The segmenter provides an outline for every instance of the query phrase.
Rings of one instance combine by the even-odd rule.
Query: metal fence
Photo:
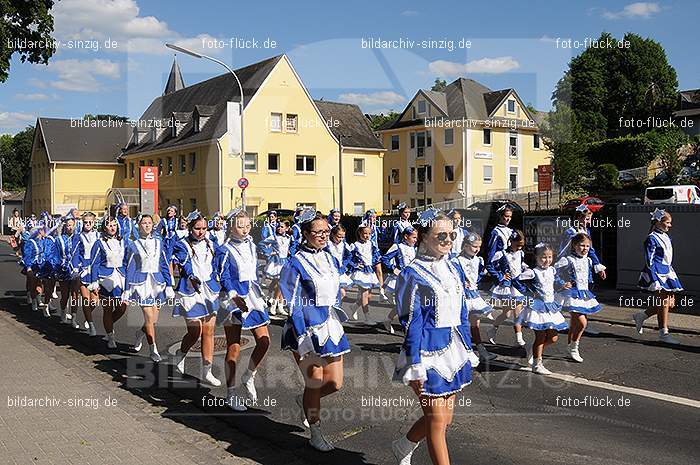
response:
[[[486,194],[461,197],[444,201],[432,203],[425,206],[418,206],[415,210],[419,212],[431,207],[437,209],[446,211],[452,209],[464,209],[477,202],[485,202],[504,199],[518,203],[525,211],[534,211],[538,210],[558,208],[560,203],[560,190],[556,189],[551,191],[539,192],[537,184],[516,189],[500,190],[490,192]],[[399,213],[394,209],[391,214]]]

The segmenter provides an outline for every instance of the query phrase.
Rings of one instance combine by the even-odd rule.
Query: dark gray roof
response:
[[[343,138],[342,142],[345,147],[370,148],[375,149],[384,150],[384,147],[374,134],[365,116],[357,105],[320,100],[314,100],[317,106],[331,132],[339,139],[342,134]]]
[[[126,144],[132,132],[131,124],[112,121],[108,125],[106,121],[99,121],[110,127],[97,126],[93,127],[76,126],[73,122],[87,122],[87,120],[76,120],[52,118],[38,118],[37,129],[41,129],[44,141],[50,162],[101,163],[117,163],[117,158]]]
[[[686,110],[700,107],[700,89],[688,89],[690,90],[679,91],[679,110]]]
[[[458,78],[447,86],[443,92],[421,90],[437,107],[445,113],[447,118],[451,120],[470,119],[482,121],[494,118],[492,114],[513,89],[506,89],[495,91],[472,79]],[[393,122],[381,126],[378,130],[394,129],[421,124],[425,121],[421,119],[406,121],[400,121],[411,106],[407,106],[399,117]],[[527,110],[524,105],[520,102],[528,116],[534,118]]]
[[[169,94],[179,90],[183,89],[185,86],[179,66],[174,58],[170,73],[165,88],[163,95]]]
[[[149,127],[148,122],[164,118],[169,119],[176,113],[193,113],[195,107],[210,114],[209,120],[201,127],[199,132],[194,132],[194,123],[191,117],[179,119],[188,121],[178,135],[173,137],[171,131],[164,131],[156,141],[149,139],[137,146],[132,139],[128,148],[124,151],[124,155],[206,141],[219,138],[226,133],[226,109],[228,101],[240,101],[239,91],[234,77],[229,72],[156,98],[138,120],[144,123],[139,127]],[[283,55],[279,55],[235,70],[243,88],[244,102],[246,106]],[[207,116],[201,112],[200,116]]]

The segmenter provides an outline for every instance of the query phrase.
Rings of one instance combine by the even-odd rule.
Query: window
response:
[[[182,198],[178,198],[177,201],[178,206],[178,210],[179,212],[183,212],[184,206],[183,200]]]
[[[511,167],[510,169],[509,184],[509,188],[513,191],[517,190],[518,184],[518,168],[516,167]]]
[[[431,147],[432,145],[432,131],[426,131],[427,138],[426,136],[427,142],[427,147]]]
[[[533,148],[538,149],[540,149],[540,138],[539,134],[533,134]]]
[[[426,181],[429,183],[433,182],[432,181],[432,166],[428,165],[426,167],[425,165],[426,173]]]
[[[409,136],[410,142],[410,147],[411,149],[415,148],[415,142],[416,136],[415,132],[411,132]]]
[[[416,174],[415,167],[411,167],[410,170],[410,184],[414,184],[415,182],[415,178]]]
[[[129,165],[129,177],[132,179],[134,179],[135,175],[135,166],[134,162],[130,162]]]
[[[181,175],[182,175],[186,174],[186,160],[185,155],[180,155],[178,156],[179,166],[179,171]]]
[[[448,128],[444,130],[444,145],[452,145],[454,142],[454,132],[453,128]]]
[[[493,167],[490,165],[484,165],[483,168],[483,182],[486,183],[492,183],[493,179]]]
[[[145,166],[145,160],[139,160],[138,165],[139,163],[140,168],[141,167]]]
[[[415,208],[416,206],[416,200],[415,198],[411,198],[410,200],[410,204],[411,208]]]
[[[197,208],[197,199],[195,198],[190,198],[191,210],[192,211],[196,210]]]
[[[171,157],[167,157],[167,169],[166,171],[167,175],[172,175],[173,173],[173,158]]]
[[[279,172],[279,156],[281,156],[277,153],[269,153],[268,156],[268,172]]]
[[[491,146],[491,129],[485,128],[483,130],[483,145]]]
[[[297,132],[297,115],[295,114],[287,114],[286,117],[286,131],[289,132]]]
[[[445,182],[454,182],[454,165],[445,165],[444,170],[444,178]]]
[[[399,169],[391,169],[391,171],[390,180],[391,184],[399,184],[400,179],[399,174]]]
[[[419,100],[417,103],[417,112],[418,114],[422,114],[426,113],[426,102],[423,100]]]
[[[398,151],[399,149],[399,135],[392,135],[391,138],[391,150],[394,151]]]
[[[507,102],[507,111],[510,113],[514,113],[515,111],[515,100],[511,99],[510,98]]]
[[[307,155],[296,155],[296,173],[307,173],[311,174],[315,173],[315,157]]]
[[[147,163],[149,167],[150,166],[154,166],[154,161],[153,159],[149,159]]]
[[[354,215],[360,216],[364,214],[365,210],[365,203],[363,202],[355,202],[353,205]]]
[[[509,134],[509,153],[511,157],[516,157],[518,156],[517,145],[517,133],[511,132]]]
[[[268,210],[277,210],[281,209],[281,203],[277,202],[274,203],[268,202]]]
[[[163,173],[163,163],[162,158],[158,158],[157,160],[158,174],[160,177]],[[168,203],[170,202],[165,202]]]
[[[245,153],[244,170],[248,172],[256,172],[257,170],[257,153]]]
[[[189,152],[189,158],[190,172],[194,172],[196,168],[196,154],[195,152],[191,152],[190,154]]]
[[[361,158],[357,158],[353,159],[353,173],[356,175],[364,175],[365,173],[365,160]]]
[[[538,168],[534,168],[533,173],[533,181],[536,185],[539,181],[539,172]]]
[[[414,105],[412,108],[412,119],[416,120],[416,109]]]
[[[128,178],[128,164],[125,163],[124,166],[124,177],[125,179]]]
[[[281,132],[282,130],[282,114],[280,113],[271,113],[270,126],[270,131],[273,132]]]

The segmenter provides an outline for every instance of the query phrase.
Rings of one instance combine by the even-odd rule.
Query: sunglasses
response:
[[[328,229],[324,230],[310,231],[311,235],[318,237],[328,236],[330,234],[330,230],[326,230]]]
[[[453,231],[449,233],[445,232],[437,233],[436,238],[441,242],[445,242],[448,238],[452,241],[456,240],[457,236],[457,232]]]

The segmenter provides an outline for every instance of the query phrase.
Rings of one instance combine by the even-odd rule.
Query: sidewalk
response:
[[[0,312],[0,373],[0,462],[11,464],[113,464],[186,465],[204,463],[250,464],[255,462],[235,457],[225,452],[225,446],[205,434],[190,430],[153,412],[152,406],[136,396],[117,388],[110,376],[94,369],[84,357],[67,349],[57,346],[15,320],[8,313]],[[201,443],[206,443],[209,450],[202,450]]]

